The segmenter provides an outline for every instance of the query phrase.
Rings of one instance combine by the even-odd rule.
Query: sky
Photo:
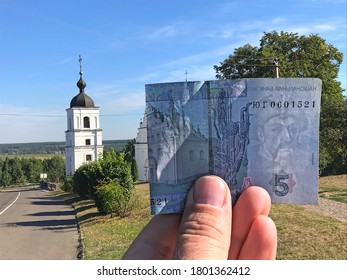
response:
[[[213,65],[217,65],[233,53],[235,49],[249,43],[253,46],[259,46],[259,41],[265,32],[279,31],[294,32],[303,35],[318,34],[345,55],[338,79],[346,90],[346,0],[310,0],[272,1],[245,0],[241,1],[211,0],[59,0],[0,0],[0,143],[24,143],[31,142],[64,141],[67,124],[66,110],[71,100],[79,91],[76,84],[79,79],[79,55],[82,55],[83,78],[88,86],[84,90],[100,108],[100,119],[104,140],[131,139],[136,137],[138,128],[145,110],[145,85],[153,83],[204,80],[214,80],[216,75]]]

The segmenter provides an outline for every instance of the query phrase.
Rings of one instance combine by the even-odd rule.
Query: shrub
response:
[[[94,197],[95,188],[102,182],[103,176],[101,167],[99,161],[96,161],[88,163],[82,165],[82,166],[77,169],[73,177],[74,187],[74,192],[79,194],[82,197]]]
[[[73,177],[74,192],[79,194],[82,197],[88,197],[93,199],[99,211],[104,214],[109,214],[123,217],[129,214],[134,205],[132,191],[134,187],[131,172],[131,165],[125,159],[124,153],[117,153],[113,150],[109,151],[104,151],[103,156],[96,161],[83,164],[82,166],[77,169]]]
[[[119,183],[122,187],[131,191],[133,187],[133,183],[131,175],[131,168],[130,164],[125,161],[123,152],[118,154],[113,150],[110,151],[104,151],[103,157],[93,162],[89,162],[84,164],[75,171],[73,182],[74,180],[74,192],[79,194],[82,197],[90,197],[95,200],[95,192],[98,186],[107,184],[117,179]]]
[[[102,185],[96,188],[95,197],[95,203],[98,209],[98,211],[104,214],[111,214],[111,216],[117,216],[124,217],[130,214],[131,211],[134,207],[136,203],[136,199],[133,195],[132,190],[122,187],[118,180],[115,180],[107,184]]]
[[[66,176],[63,182],[62,186],[62,190],[66,191],[64,192],[72,193],[73,191],[73,185],[74,187],[73,181],[73,177],[71,176]]]

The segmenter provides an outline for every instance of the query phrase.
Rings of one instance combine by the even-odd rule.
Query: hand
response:
[[[153,218],[141,232],[125,254],[123,259],[189,259],[193,260],[204,259],[275,259],[277,247],[277,233],[275,225],[268,216],[271,204],[269,195],[265,190],[259,187],[248,187],[241,195],[233,208],[231,206],[231,196],[227,184],[220,178],[216,176],[203,176],[197,180],[188,195],[183,215],[174,214],[158,215]]]

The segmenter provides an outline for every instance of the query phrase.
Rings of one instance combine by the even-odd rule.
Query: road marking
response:
[[[9,208],[16,202],[20,195],[20,192],[18,192],[18,194],[15,200],[9,205],[1,212],[0,211],[0,215],[1,215]]]

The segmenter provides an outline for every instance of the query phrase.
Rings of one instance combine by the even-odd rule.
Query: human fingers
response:
[[[267,216],[263,215],[258,215],[254,220],[251,226],[250,230],[239,254],[238,259],[242,260],[273,260],[276,258],[277,246],[277,232],[276,227],[273,221]]]
[[[232,230],[231,243],[229,254],[229,259],[238,259],[240,253],[243,245],[251,228],[253,221],[260,215],[268,215],[270,210],[271,202],[269,195],[264,189],[259,187],[254,186],[246,189],[241,195],[233,208],[232,226]]]
[[[150,260],[160,260],[171,259],[173,254],[173,250],[175,246],[181,215],[173,214],[167,214],[163,215],[155,215],[152,219],[144,228],[133,242],[125,254],[124,253],[123,259],[132,260],[140,259],[143,260],[147,259]]]
[[[188,195],[180,226],[173,257],[175,259],[227,259],[230,244],[231,226],[231,197],[229,189],[227,185],[221,178],[214,176],[203,176],[197,180]]]

